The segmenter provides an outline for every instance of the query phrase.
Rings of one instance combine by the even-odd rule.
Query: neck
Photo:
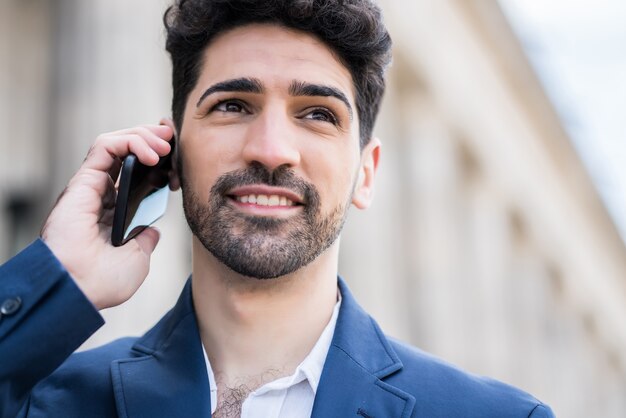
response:
[[[262,376],[275,378],[292,374],[313,347],[330,319],[337,296],[337,281],[338,241],[310,264],[289,275],[274,279],[260,280],[239,275],[226,267],[217,260],[194,237],[192,278],[193,299],[200,329],[200,335],[215,374],[218,380],[231,387],[243,381],[258,380]]]

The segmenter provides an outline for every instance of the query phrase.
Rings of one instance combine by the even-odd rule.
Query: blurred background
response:
[[[610,71],[616,56],[624,56],[625,33],[609,31],[625,19],[610,9],[616,2],[553,2],[502,0],[388,0],[381,2],[396,47],[384,104],[376,130],[384,145],[374,205],[368,212],[353,210],[342,237],[341,271],[359,300],[387,332],[473,372],[488,375],[523,388],[551,405],[559,417],[626,417],[626,248],[619,232],[624,212],[624,178],[618,173],[625,160],[623,118],[625,84],[623,71]],[[151,0],[3,0],[0,4],[0,194],[0,261],[6,260],[36,238],[44,217],[98,134],[143,123],[155,123],[170,112],[170,64],[165,53],[161,16],[168,2]],[[172,195],[167,216],[159,222],[163,237],[154,255],[150,277],[132,300],[120,307],[103,311],[108,323],[83,346],[87,349],[123,335],[143,333],[173,304],[190,271],[190,240],[178,193]],[[605,84],[584,84],[578,76],[594,75]],[[579,37],[566,38],[572,29]]]

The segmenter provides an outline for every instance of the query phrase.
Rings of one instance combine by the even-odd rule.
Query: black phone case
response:
[[[111,236],[111,241],[114,246],[121,246],[124,242],[124,234],[126,227],[126,221],[128,209],[128,204],[130,199],[131,185],[135,168],[135,164],[139,163],[136,156],[131,154],[127,156],[124,160],[120,174],[120,181],[116,201]]]
[[[145,229],[148,225],[138,227],[131,232],[128,237],[124,238],[125,232],[141,202],[152,193],[168,185],[169,179],[169,172],[172,167],[172,160],[176,142],[174,138],[170,143],[172,148],[169,154],[161,158],[155,166],[147,166],[141,163],[135,155],[129,154],[124,160],[121,170],[111,235],[111,241],[114,246],[122,245]]]

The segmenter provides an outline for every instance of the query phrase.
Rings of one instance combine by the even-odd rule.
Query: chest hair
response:
[[[225,387],[222,391],[218,391],[218,404],[212,418],[240,418],[241,416],[242,405],[245,400],[252,391],[247,385],[242,385],[232,388]]]
[[[240,418],[243,404],[251,392],[252,392],[265,384],[285,375],[285,372],[277,369],[270,369],[261,375],[253,377],[248,377],[244,379],[239,379],[231,388],[224,383],[224,377],[218,373],[216,376],[216,381],[218,389],[217,403],[217,407],[212,417],[215,418]]]

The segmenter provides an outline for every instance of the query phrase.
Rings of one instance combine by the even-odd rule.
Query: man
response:
[[[0,325],[0,410],[3,416],[240,417],[551,417],[549,408],[523,392],[491,380],[470,375],[416,350],[386,338],[372,319],[359,308],[343,282],[337,279],[339,236],[349,205],[363,209],[369,205],[381,146],[371,133],[384,88],[383,72],[388,63],[391,43],[376,6],[369,1],[207,1],[181,0],[166,12],[167,48],[173,59],[173,120],[162,120],[162,125],[139,127],[100,135],[44,225],[41,238],[2,268],[0,294],[3,316]],[[150,228],[122,247],[113,248],[109,242],[115,179],[123,157],[132,152],[148,166],[170,152],[169,140],[178,141],[169,186],[182,189],[185,213],[193,235],[192,276],[175,307],[144,337],[123,339],[91,351],[70,355],[103,322],[96,310],[117,305],[131,297],[147,275],[150,256],[160,236]]]

